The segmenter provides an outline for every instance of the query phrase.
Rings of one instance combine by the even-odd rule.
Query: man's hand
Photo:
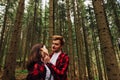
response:
[[[47,55],[46,55],[43,60],[44,63],[49,63],[50,61],[50,57]]]

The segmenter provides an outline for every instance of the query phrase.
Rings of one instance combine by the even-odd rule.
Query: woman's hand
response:
[[[42,49],[41,47],[41,51],[46,55],[49,55],[48,50],[45,46],[45,44]]]
[[[50,62],[50,58],[49,55],[48,50],[45,46],[45,44],[42,49],[41,47],[42,54],[43,56],[42,61],[45,63],[49,63]]]

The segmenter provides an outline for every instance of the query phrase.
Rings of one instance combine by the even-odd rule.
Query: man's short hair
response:
[[[60,40],[62,46],[63,45],[64,45],[65,40],[64,39],[62,36],[58,35],[53,35],[52,38],[52,40]]]

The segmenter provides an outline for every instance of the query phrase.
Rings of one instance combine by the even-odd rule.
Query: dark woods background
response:
[[[29,55],[31,46],[36,43],[44,43],[50,51],[51,40],[51,35],[56,34],[62,35],[65,39],[64,51],[69,55],[70,59],[69,69],[68,74],[69,80],[119,80],[120,78],[120,48],[120,44],[118,40],[120,37],[120,0],[1,0],[0,3],[0,72],[1,70],[0,76],[2,80],[13,80],[17,79],[17,75],[18,73],[22,74],[27,74],[26,67],[25,67],[28,55]],[[26,75],[24,75],[24,79],[20,78],[19,80],[24,80],[25,76]]]

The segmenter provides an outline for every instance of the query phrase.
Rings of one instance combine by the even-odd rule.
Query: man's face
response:
[[[59,52],[61,50],[62,46],[60,42],[60,40],[53,40],[52,43],[52,52]]]

